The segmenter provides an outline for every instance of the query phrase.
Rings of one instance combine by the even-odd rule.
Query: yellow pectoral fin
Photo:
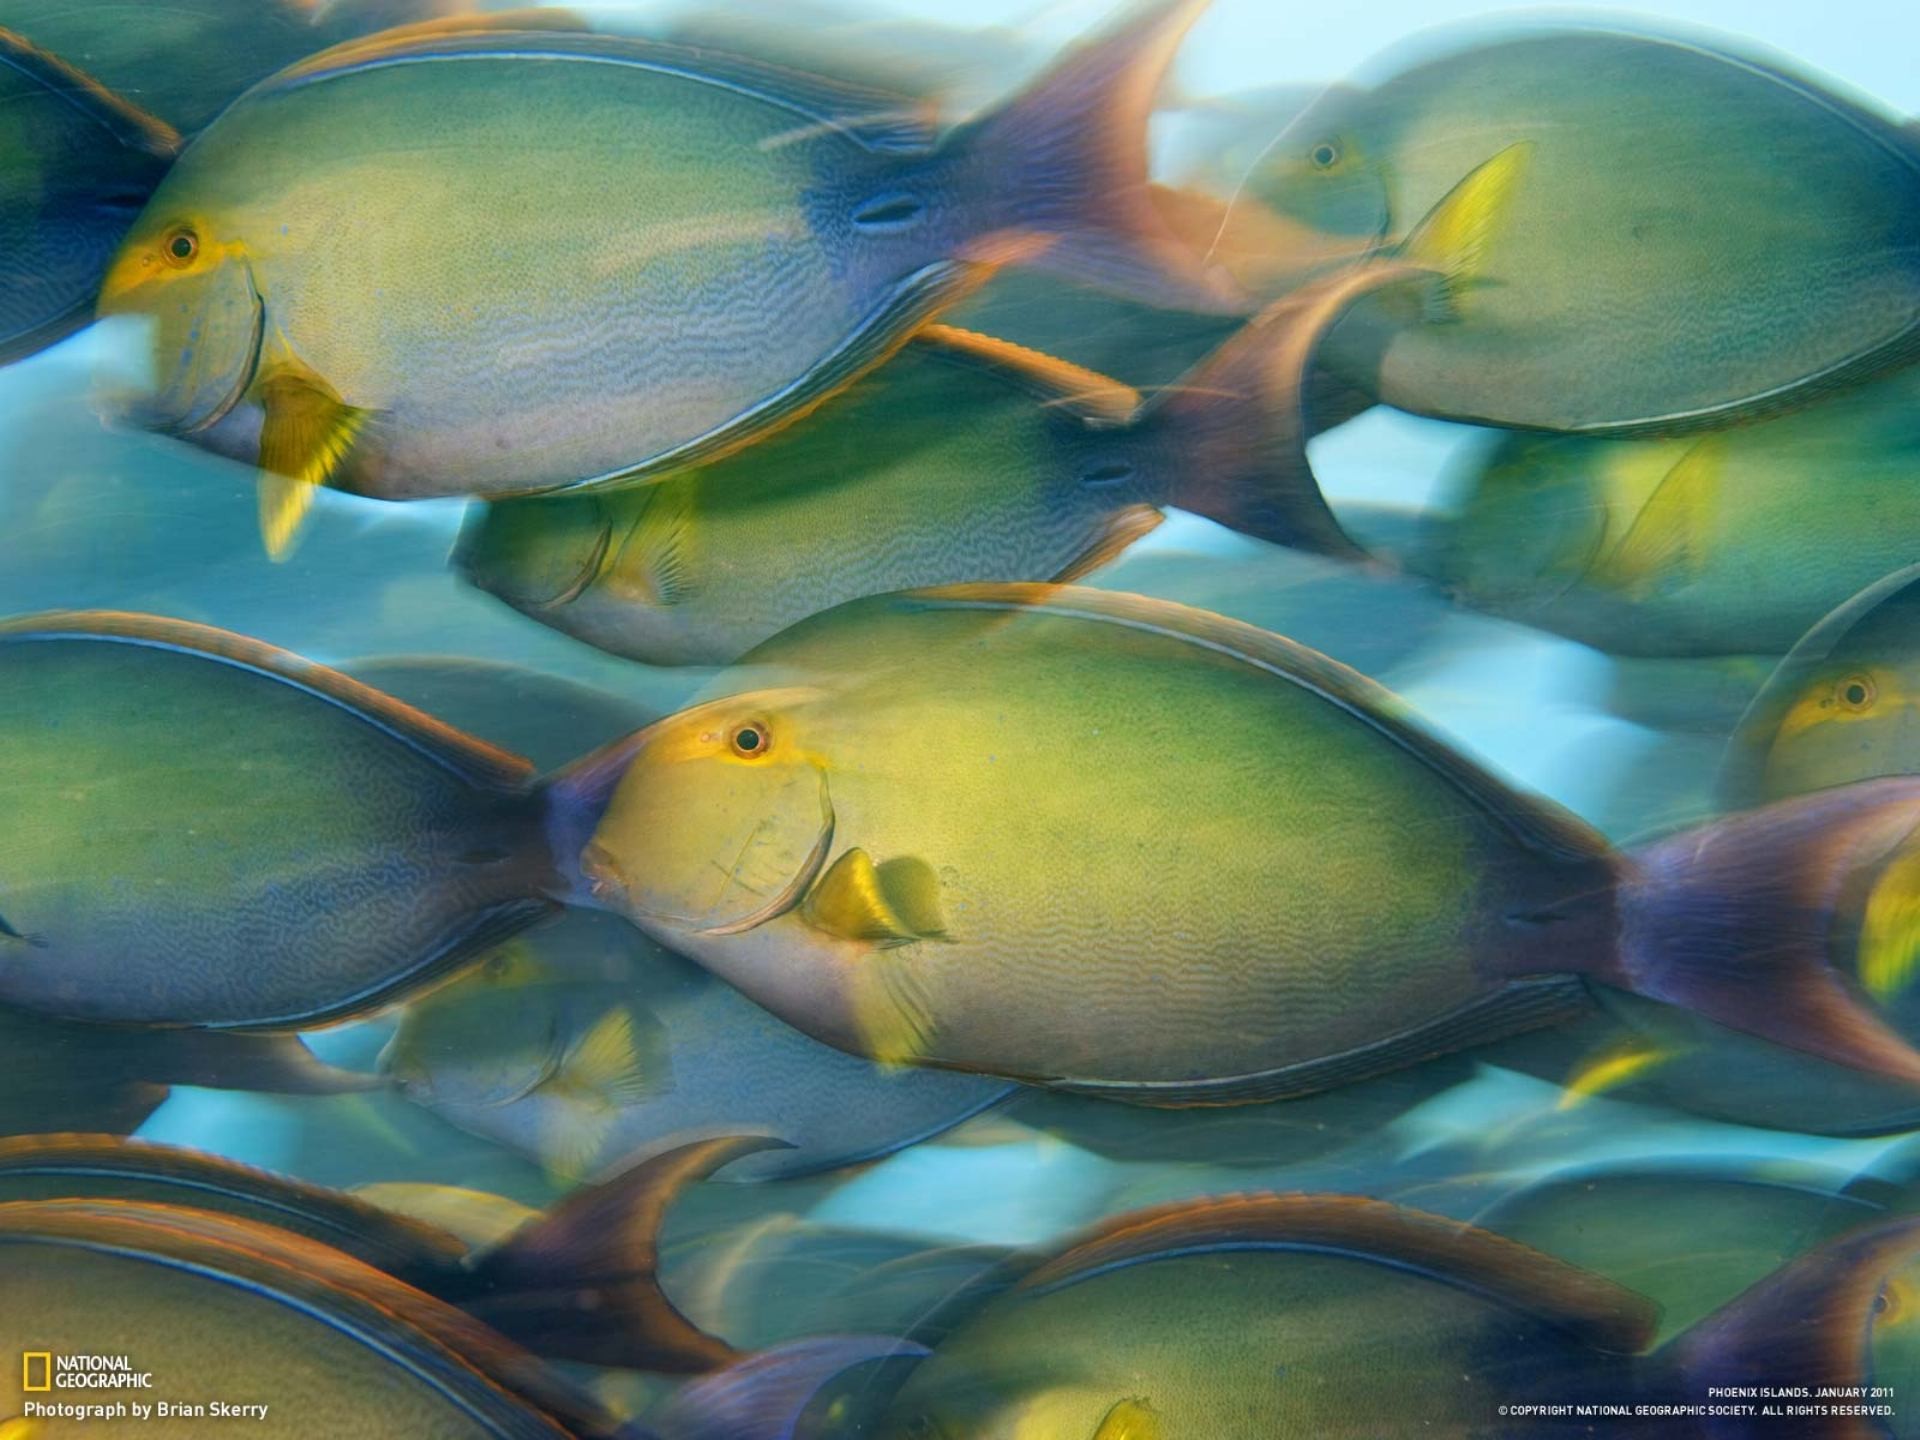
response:
[[[889,943],[945,938],[948,932],[941,907],[939,878],[924,860],[902,856],[877,867],[865,851],[856,847],[843,854],[818,881],[802,906],[802,918],[816,929],[847,939]]]
[[[1595,566],[1589,577],[1597,583],[1644,599],[1668,574],[1696,578],[1705,566],[1722,483],[1725,460],[1724,442],[1711,436],[1691,448],[1660,483],[1618,545]]]
[[[1886,866],[1874,884],[1866,906],[1859,946],[1859,979],[1866,990],[1878,1000],[1891,1000],[1912,983],[1920,957],[1920,848],[1909,847]]]
[[[1102,1419],[1091,1440],[1161,1440],[1163,1430],[1158,1413],[1143,1398],[1127,1398],[1115,1404]]]
[[[616,1110],[672,1088],[665,1047],[649,1017],[643,1017],[637,1027],[633,1012],[622,1004],[609,1009],[572,1050],[547,1084],[569,1095],[598,1101]]]
[[[312,488],[332,482],[364,428],[370,412],[345,403],[322,379],[301,367],[283,367],[261,382],[263,420],[257,461],[262,472],[261,509],[262,535],[270,555],[277,560],[288,554],[313,503]]]
[[[1486,255],[1524,175],[1534,146],[1529,141],[1510,145],[1483,163],[1456,185],[1419,224],[1401,247],[1402,259],[1435,272],[1437,277],[1429,289],[1425,320],[1442,323],[1459,318],[1463,299],[1485,270]]]

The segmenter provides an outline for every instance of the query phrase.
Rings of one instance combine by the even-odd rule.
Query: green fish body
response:
[[[1632,1353],[1650,1337],[1655,1312],[1648,1301],[1594,1275],[1474,1227],[1347,1195],[1246,1195],[1119,1216],[1059,1254],[1042,1259],[972,1312],[911,1371],[872,1432],[889,1440],[930,1435],[986,1440],[1176,1440],[1187,1435],[1252,1440],[1281,1435],[1541,1434],[1553,1430],[1498,1425],[1498,1407],[1556,1398],[1564,1403],[1628,1384]]]
[[[1384,402],[1421,414],[1516,427],[1595,433],[1666,431],[1721,424],[1815,397],[1824,390],[1906,360],[1920,326],[1920,155],[1909,133],[1865,104],[1766,62],[1658,35],[1567,28],[1513,34],[1422,58],[1368,88],[1336,89],[1291,122],[1246,176],[1243,192],[1304,236],[1271,256],[1264,287],[1284,289],[1327,250],[1357,254],[1397,242],[1459,178],[1509,146],[1528,146],[1527,164],[1476,282],[1439,309],[1384,297],[1359,308],[1328,342],[1328,365]]]
[[[572,34],[443,35],[341,48],[253,90],[189,147],[136,226],[103,290],[102,311],[154,319],[157,386],[128,402],[140,421],[250,460],[295,483],[324,481],[383,497],[522,494],[638,480],[748,442],[850,382],[1007,260],[1034,257],[1077,272],[1131,280],[1180,257],[1145,200],[1144,111],[1151,85],[1198,6],[1187,0],[1154,6],[1112,34],[1076,50],[1001,112],[936,138],[919,103],[723,56],[630,39]]]
[[[1460,601],[1618,654],[1657,656],[1782,655],[1820,616],[1913,557],[1907,538],[1920,523],[1920,498],[1910,481],[1920,452],[1920,380],[1908,371],[1785,416],[1693,439],[1615,440],[1544,436],[1507,436],[1457,484],[1452,510],[1410,566],[1448,588]]]
[[[973,1069],[1147,1102],[1263,1098],[1313,1089],[1578,1012],[1578,986],[1501,980],[1495,954],[1535,973],[1561,965],[1515,958],[1554,933],[1562,956],[1606,928],[1607,859],[1589,834],[1452,761],[1360,677],[1264,632],[1162,602],[1069,589],[1052,605],[1036,587],[988,586],[858,602],[784,632],[714,683],[711,699],[584,763],[558,784],[555,811],[584,833],[555,843],[583,856],[583,888],[811,1034],[858,1053]],[[1350,905],[1364,895],[1369,923],[1356,928]]]
[[[992,579],[1067,579],[1099,566],[1161,520],[1154,464],[1168,459],[1043,401],[1015,378],[918,343],[851,391],[788,430],[739,453],[649,486],[589,495],[501,502],[475,509],[455,560],[469,580],[536,618],[600,648],[656,664],[725,664],[789,625],[851,598],[921,585]]]
[[[294,1028],[366,1011],[462,962],[550,909],[535,893],[546,866],[526,789],[530,766],[323,668],[220,631],[147,617],[86,614],[16,620],[2,630],[0,788],[10,803],[0,854],[0,1002],[73,1019],[143,1024]]]
[[[1916,1353],[1909,1316],[1920,1222],[1867,1205],[1820,1221],[1789,1191],[1762,1208],[1810,1244],[1768,1270],[1784,1236],[1754,1237],[1754,1207],[1730,1203],[1726,1254],[1687,1255],[1648,1276],[1689,1303],[1688,1325],[1665,1327],[1655,1299],[1485,1227],[1353,1195],[1252,1193],[1119,1214],[1057,1251],[1015,1257],[967,1288],[901,1339],[819,1337],[777,1346],[685,1388],[660,1414],[669,1434],[718,1434],[729,1417],[753,1415],[745,1434],[893,1440],[1264,1440],[1275,1435],[1472,1436],[1498,1440],[1652,1430],[1693,1440],[1756,1432],[1733,1418],[1749,1385],[1755,1418],[1800,1400],[1879,1405],[1914,1373]],[[1590,1228],[1553,1209],[1494,1213],[1516,1229],[1566,1237],[1584,1255],[1619,1237],[1621,1216],[1586,1205]],[[1837,1437],[1858,1432],[1856,1412],[1835,1407],[1831,1423],[1795,1424],[1802,1434]],[[1609,1255],[1615,1268],[1638,1272],[1632,1256]],[[1702,1294],[1725,1302],[1700,1313]]]
[[[1854,1189],[1831,1191],[1781,1165],[1776,1172],[1764,1162],[1749,1162],[1720,1173],[1706,1166],[1669,1173],[1641,1173],[1625,1166],[1550,1178],[1499,1201],[1475,1215],[1476,1224],[1610,1279],[1659,1303],[1661,1338],[1677,1336],[1789,1261],[1853,1227],[1893,1213],[1913,1213],[1910,1187],[1867,1178]],[[1875,1325],[1877,1341],[1920,1323],[1920,1312],[1895,1315],[1890,1307]]]

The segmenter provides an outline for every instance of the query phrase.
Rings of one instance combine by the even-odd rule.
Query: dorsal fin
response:
[[[1092,423],[1121,426],[1135,418],[1142,406],[1141,394],[1129,385],[1088,368],[1023,345],[946,324],[929,325],[917,334],[914,342],[949,356],[972,361],[1006,376],[1033,392],[1046,404],[1062,406]]]
[[[258,640],[195,623],[129,612],[64,610],[0,623],[0,643],[17,643],[59,638],[93,640],[175,650],[254,672],[305,691],[353,713],[476,785],[509,791],[522,789],[535,773],[528,761],[458,730],[338,672]]]
[[[1593,860],[1609,853],[1605,840],[1573,816],[1516,791],[1433,734],[1397,696],[1348,667],[1312,649],[1252,625],[1178,603],[1119,592],[1031,583],[981,583],[949,586],[908,592],[895,603],[930,607],[1017,611],[1044,609],[1049,614],[1160,634],[1241,660],[1321,696],[1437,771],[1523,843],[1551,855],[1575,860]]]
[[[1658,1307],[1648,1299],[1609,1280],[1473,1225],[1366,1197],[1302,1193],[1228,1196],[1155,1207],[1114,1218],[1028,1273],[1014,1286],[1014,1293],[1054,1291],[1121,1268],[1186,1255],[1227,1251],[1300,1251],[1342,1255],[1415,1272],[1541,1320],[1600,1350],[1634,1354],[1650,1343],[1657,1327]]]
[[[181,138],[172,126],[132,104],[82,71],[11,30],[0,28],[0,66],[13,70],[66,101],[72,108],[101,126],[119,145],[163,159],[171,159],[181,146]]]
[[[457,26],[422,32],[410,27],[336,46],[288,68],[250,93],[258,97],[373,69],[457,60],[490,59],[597,63],[647,70],[746,94],[791,111],[798,122],[795,138],[814,132],[840,132],[869,150],[897,152],[930,151],[938,137],[937,117],[924,99],[779,67],[738,55],[625,36],[507,29],[490,31]]]
[[[70,1198],[139,1198],[200,1208],[228,1208],[215,1203],[222,1197],[249,1217],[312,1235],[380,1267],[421,1284],[422,1269],[456,1270],[467,1250],[456,1237],[440,1229],[379,1208],[357,1197],[198,1151],[116,1135],[65,1133],[21,1136],[0,1140],[0,1200],[15,1198],[18,1186],[30,1186],[36,1199],[46,1194],[49,1185],[71,1184]],[[152,1191],[150,1195],[114,1193],[115,1184]]]

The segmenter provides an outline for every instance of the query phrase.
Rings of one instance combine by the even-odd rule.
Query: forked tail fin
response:
[[[1174,456],[1167,471],[1180,477],[1167,502],[1258,538],[1343,559],[1361,559],[1366,553],[1347,535],[1324,498],[1307,455],[1307,442],[1314,430],[1307,383],[1323,338],[1358,299],[1390,285],[1418,280],[1429,273],[1411,264],[1383,259],[1311,283],[1270,306],[1166,392],[1147,411],[1140,422],[1160,430]]]
[[[1620,891],[1621,941],[1612,973],[1596,971],[1593,978],[1695,1011],[1719,1023],[1832,1061],[1920,1086],[1920,1053],[1880,1016],[1844,958],[1863,947],[1858,914],[1887,861],[1920,824],[1920,777],[1873,780],[1797,797],[1683,832],[1633,853]],[[1900,936],[1878,936],[1882,946],[1899,946]]]
[[[1021,94],[959,131],[953,153],[970,193],[981,198],[969,211],[979,238],[966,248],[990,257],[1004,251],[1007,234],[1044,237],[1034,263],[1075,279],[1173,307],[1229,313],[1250,308],[1237,285],[1180,239],[1156,203],[1149,183],[1148,124],[1162,81],[1184,35],[1205,8],[1208,0],[1148,0],[1119,25],[1071,50]]]

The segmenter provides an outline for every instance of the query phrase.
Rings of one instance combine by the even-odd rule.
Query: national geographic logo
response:
[[[46,1351],[29,1351],[22,1354],[22,1391],[28,1393],[46,1393],[65,1390],[152,1389],[154,1383],[152,1373],[138,1370],[128,1355],[69,1354]]]

